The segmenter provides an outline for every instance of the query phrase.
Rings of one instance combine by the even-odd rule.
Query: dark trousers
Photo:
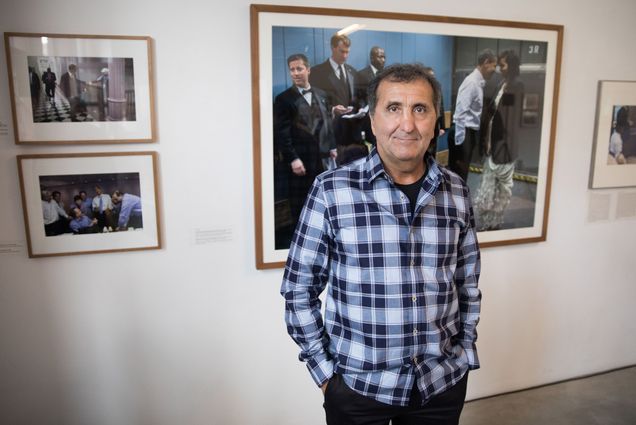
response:
[[[454,140],[449,142],[449,168],[460,176],[465,181],[467,180],[470,164],[474,150],[479,146],[479,131],[474,129],[466,128],[464,142],[460,145],[455,145]]]
[[[329,382],[325,395],[324,409],[325,407],[327,425],[390,425],[443,425],[457,425],[465,400],[468,372],[458,383],[444,392],[433,397],[429,402],[422,406],[419,391],[413,390],[409,406],[396,406],[385,404],[359,394],[348,387],[340,375],[334,375]]]

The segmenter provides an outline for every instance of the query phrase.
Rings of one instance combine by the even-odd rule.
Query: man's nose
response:
[[[405,110],[402,115],[401,119],[400,128],[405,132],[409,133],[413,131],[415,127],[414,124],[414,117],[412,111],[406,110]]]

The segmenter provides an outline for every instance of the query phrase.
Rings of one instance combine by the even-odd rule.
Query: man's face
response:
[[[503,77],[506,78],[508,74],[508,65],[505,57],[503,57],[499,59],[499,63],[498,64],[500,71]]]
[[[297,60],[289,62],[289,70],[293,83],[297,87],[303,88],[307,87],[309,79],[310,69],[306,66],[302,60]]]
[[[76,199],[75,201],[75,205],[78,205],[76,206],[80,207],[82,203],[82,199]]]
[[[339,66],[345,63],[348,57],[349,53],[350,47],[346,46],[343,42],[339,42],[337,46],[332,48],[332,58]]]
[[[433,89],[427,81],[417,80],[407,83],[383,80],[377,90],[377,102],[374,113],[371,117],[372,130],[376,136],[378,153],[389,170],[396,167],[402,169],[404,165],[413,164],[423,160],[424,155],[434,135],[434,128],[437,117],[433,101]]]
[[[95,191],[97,195],[101,195],[102,193],[102,191],[101,187],[95,187]]]
[[[371,61],[371,63],[376,69],[381,70],[384,68],[385,62],[385,53],[384,49],[377,49],[372,56]]]
[[[79,195],[82,201],[86,200],[87,194],[86,196],[86,192],[80,192]]]
[[[68,69],[71,74],[75,74],[76,72],[76,68],[77,70],[76,66],[72,65],[70,65]]]
[[[489,80],[495,71],[497,63],[494,59],[493,61],[486,62],[479,67],[481,73],[485,80]]]
[[[73,210],[73,214],[75,218],[80,218],[80,217],[82,214],[80,209],[78,208],[74,208]]]
[[[61,199],[61,194],[59,193],[55,193],[53,196],[54,200],[59,203]]]
[[[116,204],[120,203],[121,199],[121,196],[114,194],[111,197],[112,202]]]

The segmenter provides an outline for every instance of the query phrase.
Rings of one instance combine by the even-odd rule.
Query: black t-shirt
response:
[[[411,214],[414,214],[417,198],[422,185],[422,183],[426,176],[426,172],[416,182],[409,184],[405,185],[399,184],[395,184],[397,188],[401,190],[408,198],[410,203],[411,210]]]

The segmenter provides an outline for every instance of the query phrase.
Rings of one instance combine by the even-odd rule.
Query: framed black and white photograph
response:
[[[594,146],[590,182],[590,188],[604,188],[636,186],[636,81],[599,81],[598,92]]]
[[[155,249],[161,248],[158,196],[156,167],[157,157],[156,152],[117,152],[109,153],[38,155],[18,155],[18,165],[24,216],[30,258],[49,256]]]
[[[443,112],[440,116],[441,135],[433,148],[439,162],[444,166],[448,153],[449,138],[454,137],[453,115],[456,109],[458,91],[463,81],[475,70],[479,59],[484,52],[490,52],[499,60],[497,69],[483,86],[484,111],[497,101],[512,111],[503,130],[516,144],[513,172],[505,188],[488,188],[484,176],[486,154],[475,148],[470,161],[467,182],[473,197],[479,242],[482,247],[542,241],[546,239],[557,110],[563,27],[559,25],[369,11],[263,5],[251,5],[252,90],[255,190],[256,268],[281,267],[284,263],[307,187],[307,182],[324,170],[340,166],[350,157],[363,155],[374,146],[375,139],[369,124],[366,86],[377,70],[395,63],[420,63],[428,67],[441,84]],[[316,137],[313,157],[304,159],[300,168],[296,157],[302,158],[300,141],[279,142],[280,135],[285,133],[284,101],[299,89],[305,99],[317,97],[323,122],[331,118],[335,133],[347,134],[345,139],[337,139],[335,150]],[[324,72],[330,65],[336,75],[343,75],[341,92],[345,100],[333,100]],[[501,56],[505,54],[515,71],[514,85],[508,81],[501,69]],[[497,191],[511,192],[501,201],[482,201]],[[313,94],[306,97],[299,84],[306,79],[310,82]],[[310,179],[300,184],[294,175],[299,170]],[[346,49],[339,52],[338,39],[347,38]],[[504,86],[515,87],[514,95],[504,92]]]
[[[146,37],[10,33],[5,33],[5,43],[13,117],[15,140],[16,144],[79,144],[102,143],[134,143],[155,141],[152,59],[151,39]]]

